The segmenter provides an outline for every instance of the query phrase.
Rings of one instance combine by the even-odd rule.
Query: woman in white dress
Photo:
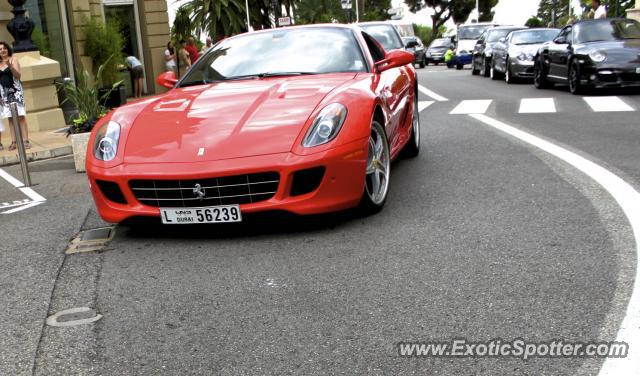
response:
[[[28,139],[28,130],[25,116],[26,112],[24,101],[24,93],[20,80],[21,74],[19,60],[14,58],[12,49],[8,43],[0,40],[0,114],[4,120],[11,118],[10,103],[17,103],[17,110],[19,118],[19,122],[23,137],[25,149],[30,149],[31,145]],[[16,150],[16,140],[13,127],[9,126],[12,142],[7,150]],[[3,122],[0,122],[0,131],[3,131]],[[0,138],[0,150],[3,149]]]

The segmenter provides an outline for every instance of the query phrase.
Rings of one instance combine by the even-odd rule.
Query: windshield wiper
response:
[[[234,76],[228,77],[224,79],[231,81],[235,80],[252,79],[270,77],[288,76],[311,75],[318,74],[315,72],[264,72],[262,73]]]
[[[214,82],[218,82],[219,81],[205,80],[193,80],[195,81],[184,82],[186,83],[181,83],[179,87],[185,87],[192,86],[209,84]]]

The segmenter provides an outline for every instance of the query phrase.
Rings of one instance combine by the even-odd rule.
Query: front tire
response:
[[[409,158],[413,158],[418,156],[420,151],[420,116],[418,106],[418,100],[417,93],[414,99],[413,114],[411,130],[411,135],[408,141],[403,150],[403,155]]]
[[[359,208],[362,213],[366,215],[377,213],[383,208],[387,198],[389,186],[390,166],[390,152],[388,142],[384,128],[377,120],[373,120],[370,133],[368,153],[365,174],[365,185],[363,194]]]
[[[464,66],[463,64],[457,64],[456,67],[457,70],[462,70]]]
[[[537,58],[534,67],[534,86],[538,89],[546,89],[552,87],[546,77],[546,73],[545,68],[542,66],[542,62]]]
[[[501,77],[500,73],[496,70],[494,65],[492,63],[490,70],[490,76],[492,80],[500,80],[501,78]]]
[[[512,72],[511,69],[511,65],[508,61],[508,57],[507,59],[507,64],[505,74],[505,80],[507,84],[513,84],[517,82],[516,77],[514,77]]]
[[[484,58],[483,61],[482,72],[484,77],[490,77],[491,75],[491,60]]]
[[[570,66],[569,73],[568,72],[569,89],[572,94],[577,95],[583,94],[586,92],[586,88],[581,84],[580,79],[580,69],[578,63],[574,61]]]

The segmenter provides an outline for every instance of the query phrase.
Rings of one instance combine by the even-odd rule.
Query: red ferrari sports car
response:
[[[391,161],[399,155],[417,156],[420,145],[420,127],[417,106],[417,81],[412,54],[404,51],[386,52],[377,41],[354,25],[314,25],[252,32],[225,39],[214,46],[178,81],[172,71],[160,75],[157,82],[172,89],[167,93],[118,108],[99,121],[91,135],[86,165],[92,193],[99,213],[105,221],[119,222],[131,217],[144,216],[160,217],[164,224],[239,222],[245,213],[277,210],[300,214],[324,213],[359,206],[370,213],[380,210],[387,199]]]

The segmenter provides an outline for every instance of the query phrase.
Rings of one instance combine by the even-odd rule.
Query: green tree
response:
[[[330,23],[335,21],[342,22],[346,22],[347,20],[346,11],[342,9],[339,1],[335,0],[302,0],[296,5],[295,18],[296,24]]]
[[[179,7],[176,13],[173,25],[171,29],[172,39],[178,43],[181,39],[185,39],[189,36],[193,34],[193,29],[189,11],[189,9],[184,6]]]
[[[430,7],[434,10],[434,14],[431,16],[432,20],[432,39],[435,39],[440,29],[450,18],[456,23],[461,23],[466,21],[471,12],[475,7],[475,0],[404,0],[411,12],[414,13],[426,7]]]
[[[558,20],[566,16],[568,18],[570,0],[541,0],[538,9],[537,17],[542,21],[544,26],[555,26],[560,25]],[[553,24],[555,20],[555,25]]]
[[[479,0],[478,4],[479,8],[479,17],[478,22],[489,22],[493,20],[494,14],[492,10],[497,4],[499,0]]]
[[[536,28],[543,27],[545,26],[543,21],[539,18],[535,16],[533,16],[527,20],[525,24],[525,26],[532,28]]]
[[[228,36],[247,31],[246,22],[246,13],[245,2],[240,0],[193,0],[183,5],[190,16],[195,34],[199,34],[204,32],[211,36]]]

